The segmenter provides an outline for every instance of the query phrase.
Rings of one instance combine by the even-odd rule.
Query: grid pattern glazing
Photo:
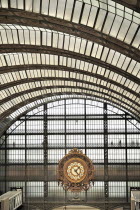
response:
[[[74,147],[81,149],[93,162],[95,169],[95,181],[93,186],[86,193],[84,192],[79,193],[79,199],[86,204],[90,204],[98,201],[99,203],[104,205],[105,193],[104,171],[105,163],[104,150],[108,149],[108,163],[106,163],[108,167],[108,186],[109,194],[108,201],[116,203],[121,202],[128,202],[130,187],[134,187],[140,185],[140,175],[139,171],[140,157],[139,139],[140,133],[139,129],[132,123],[133,119],[131,116],[116,108],[108,105],[108,111],[107,115],[108,129],[107,133],[108,137],[108,145],[105,147],[104,140],[105,133],[104,126],[104,117],[103,103],[78,98],[80,99],[66,99],[50,103],[47,104],[47,129],[48,155],[47,162],[48,172],[47,189],[49,201],[57,203],[73,199],[73,195],[70,192],[66,193],[61,186],[58,186],[57,179],[57,166],[60,159]],[[0,180],[1,192],[8,190],[12,187],[23,187],[24,196],[24,200],[30,203],[35,202],[33,201],[43,202],[46,188],[44,188],[44,172],[47,173],[44,169],[44,107],[43,105],[31,111],[19,119],[7,130],[6,135],[1,138],[0,159]],[[134,179],[138,181],[133,182]]]

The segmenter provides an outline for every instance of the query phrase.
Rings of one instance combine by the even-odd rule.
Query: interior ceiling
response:
[[[43,98],[65,95],[80,95],[97,99],[111,103],[130,113],[140,121],[140,4],[139,0],[132,1],[128,0],[121,1],[117,0],[114,1],[108,0],[16,0],[1,0],[0,3],[0,96],[0,108],[1,128],[7,125],[7,118],[12,120],[23,113],[29,108],[30,103],[33,107],[42,102]]]

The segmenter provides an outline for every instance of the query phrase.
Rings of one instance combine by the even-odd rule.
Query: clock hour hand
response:
[[[79,167],[76,169],[73,170],[77,173],[78,176],[80,174],[76,172],[78,171],[77,170],[81,167]]]

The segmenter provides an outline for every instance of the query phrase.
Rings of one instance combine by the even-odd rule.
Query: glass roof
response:
[[[68,48],[75,50],[78,52],[80,47],[83,48],[87,47],[89,44],[90,50],[93,43],[88,41],[88,40],[81,39],[80,37],[75,37],[66,33],[58,32],[60,31],[51,30],[44,28],[33,27],[14,24],[1,24],[0,26],[1,32],[1,36],[0,43],[5,44],[19,44],[44,45],[62,48],[64,44],[64,49],[68,49]],[[127,43],[128,44],[132,43],[132,46],[136,48],[140,49],[140,39],[139,41],[140,32],[138,29],[138,25],[134,24],[133,27],[131,26],[129,30],[130,22],[129,24],[126,19],[122,24],[120,31],[116,31],[116,26],[114,26],[114,31],[112,28],[113,33],[109,33],[104,29],[102,32],[106,34],[114,37],[118,39]],[[135,37],[136,38],[133,37],[137,30],[138,30],[138,31]],[[116,37],[115,34],[117,34],[118,32],[118,36]],[[127,31],[129,35],[126,35]],[[86,47],[86,42],[88,42]],[[108,22],[107,25],[105,28],[108,26]],[[118,25],[118,21],[116,24]],[[134,39],[133,42],[132,41],[132,39]],[[53,40],[52,42],[51,44],[51,40]],[[62,42],[64,41],[65,43]]]
[[[100,9],[100,13],[102,13],[103,14],[99,14],[98,21],[103,21],[105,15],[108,10],[108,15],[113,14],[134,22],[138,24],[139,24],[140,15],[136,12],[131,9],[124,6],[111,0],[75,0],[77,1],[71,0],[55,0],[51,1],[47,0],[16,0],[10,0],[8,4],[8,0],[1,0],[1,7],[4,8],[9,8],[7,7],[13,8],[22,10],[30,12],[39,13],[46,15],[50,15],[50,16],[74,22],[79,23],[80,19],[82,24],[86,24],[89,26],[90,19],[92,19],[96,17],[97,10]],[[81,16],[81,10],[83,10]],[[84,4],[84,8],[82,8],[83,6]]]
[[[0,5],[1,14],[0,25],[0,117],[3,121],[9,116],[12,120],[29,108],[29,104],[36,106],[40,100],[42,104],[49,97],[60,97],[64,95],[72,96],[76,95],[95,98],[114,104],[132,114],[139,120],[140,118],[140,36],[140,14],[133,10],[115,2],[110,0],[42,0],[1,0]]]

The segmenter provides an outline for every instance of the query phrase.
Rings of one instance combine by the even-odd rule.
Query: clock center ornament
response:
[[[58,166],[58,179],[59,185],[61,185],[64,189],[65,190],[73,192],[76,192],[87,191],[93,182],[94,178],[94,167],[92,162],[82,151],[77,149],[78,148],[74,148],[60,160]]]

